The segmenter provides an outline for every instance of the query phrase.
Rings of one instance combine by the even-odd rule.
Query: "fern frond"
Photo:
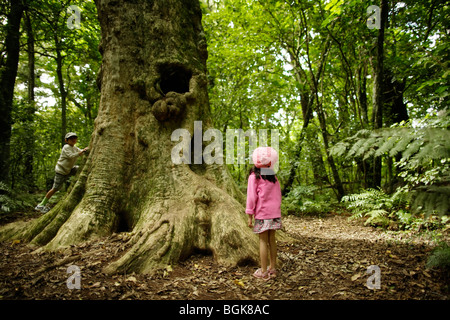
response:
[[[402,154],[402,158],[406,159],[407,160],[414,154],[419,151],[420,147],[424,144],[424,141],[423,140],[415,139],[406,149]]]
[[[365,151],[364,146],[365,148],[365,139],[360,139],[352,146],[347,155],[347,158],[351,158],[356,156],[356,153],[360,154]]]
[[[427,215],[434,214],[441,216],[445,215],[449,215],[450,201],[450,186],[435,186],[423,186],[417,190],[413,191],[412,196],[413,199],[412,204],[412,211],[416,213],[422,212]]]
[[[367,216],[372,219],[383,216],[385,216],[389,213],[385,210],[381,209],[375,209],[377,210],[372,210],[366,213],[365,216]]]
[[[414,135],[409,134],[409,135],[402,136],[397,142],[393,148],[389,151],[389,156],[393,157],[399,153],[403,152],[411,141],[415,138]]]
[[[389,224],[390,221],[389,220],[386,216],[387,216],[388,212],[384,210],[373,210],[365,214],[369,217],[365,222],[364,225],[370,224],[374,225],[376,224],[380,224],[385,226]]]
[[[342,142],[339,142],[331,148],[330,147],[330,151],[331,155],[336,156],[342,156],[347,150],[349,146],[349,143],[344,141],[340,141]]]
[[[426,266],[429,268],[433,268],[434,267],[446,269],[450,270],[450,246],[446,243],[442,243],[442,244],[434,249],[432,253],[428,259]]]
[[[374,155],[377,157],[389,152],[394,146],[395,145],[397,141],[397,137],[387,137],[387,138],[380,147],[375,153]]]

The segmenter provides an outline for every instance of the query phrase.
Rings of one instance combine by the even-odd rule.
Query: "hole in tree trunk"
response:
[[[118,211],[118,221],[116,229],[117,234],[118,233],[124,232],[128,232],[132,231],[132,225],[131,220],[128,213],[124,211],[120,211],[119,213]]]
[[[213,253],[211,249],[205,248],[201,248],[195,247],[193,248],[192,248],[187,252],[180,257],[180,260],[185,261],[193,257],[198,256],[213,256]]]
[[[160,89],[164,95],[170,92],[182,93],[189,92],[189,82],[192,76],[192,72],[181,65],[170,64],[166,64],[159,67],[160,81]]]
[[[208,256],[212,256],[213,254],[213,252],[209,249],[203,249],[196,247],[195,247],[191,255],[197,255]]]

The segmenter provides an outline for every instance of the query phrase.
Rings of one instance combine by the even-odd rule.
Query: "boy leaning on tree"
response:
[[[47,193],[42,202],[35,207],[35,210],[45,213],[51,209],[47,206],[48,200],[52,197],[54,193],[61,189],[65,181],[71,176],[75,175],[78,169],[75,163],[78,157],[84,154],[88,151],[88,148],[81,149],[75,146],[77,142],[77,135],[73,132],[68,132],[65,137],[65,141],[66,143],[62,149],[61,154],[56,164],[55,169],[55,174],[53,187]]]

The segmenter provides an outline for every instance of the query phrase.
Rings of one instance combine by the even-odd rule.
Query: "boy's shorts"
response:
[[[63,187],[64,183],[69,177],[74,175],[77,173],[79,166],[74,166],[68,175],[63,175],[55,172],[54,183],[52,189],[58,191]]]

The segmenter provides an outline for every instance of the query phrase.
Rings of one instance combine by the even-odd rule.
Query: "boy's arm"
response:
[[[88,152],[88,147],[86,147],[83,149],[78,148],[78,154],[81,155],[85,153],[87,150]]]
[[[77,147],[75,147],[75,150],[77,151],[73,152],[69,147],[70,146],[66,144],[63,148],[62,150],[61,157],[63,158],[67,158],[71,159],[75,158],[79,156],[85,152]]]

